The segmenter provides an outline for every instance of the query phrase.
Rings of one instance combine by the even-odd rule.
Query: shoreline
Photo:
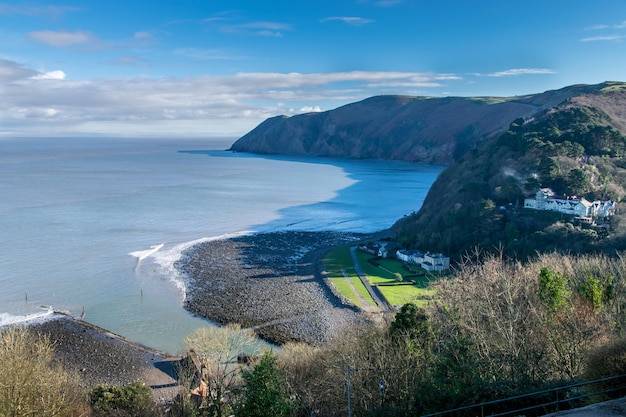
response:
[[[364,311],[342,300],[327,281],[323,265],[323,259],[328,250],[338,246],[391,236],[389,231],[369,233],[278,231],[244,235],[202,242],[187,248],[174,266],[185,276],[188,287],[184,308],[193,314],[219,324],[236,323],[253,330],[259,338],[278,345],[290,342],[303,342],[315,345],[324,344],[347,328],[356,324],[371,323],[381,318]],[[64,312],[54,311],[45,319],[9,325],[23,328],[46,337],[54,344],[55,359],[69,371],[80,375],[83,388],[90,389],[100,384],[124,385],[136,381],[142,381],[151,388],[155,401],[164,403],[170,401],[180,392],[175,376],[177,364],[181,358],[133,341]]]
[[[316,345],[326,343],[348,326],[371,321],[371,316],[340,298],[326,280],[323,265],[323,258],[327,251],[338,246],[391,236],[389,229],[371,233],[336,232],[332,231],[286,231],[266,232],[203,242],[186,249],[175,265],[187,284],[187,295],[183,307],[193,314],[220,324],[235,323],[254,330],[260,338],[279,345],[288,342],[303,342]]]
[[[135,342],[95,325],[61,312],[56,312],[46,320],[16,325],[31,332],[48,338],[54,347],[54,360],[61,364],[64,368],[80,377],[82,387],[89,390],[100,384],[123,385],[140,380],[151,388],[155,400],[163,403],[171,401],[179,392],[178,384],[175,375],[177,364],[180,358]]]

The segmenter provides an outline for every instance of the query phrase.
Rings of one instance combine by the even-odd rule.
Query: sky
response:
[[[0,137],[126,136],[131,137],[240,137],[269,117],[329,110],[376,95],[395,94],[418,96],[510,96],[537,93],[574,84],[594,84],[606,81],[626,81],[626,0],[253,0],[65,0],[0,2]]]

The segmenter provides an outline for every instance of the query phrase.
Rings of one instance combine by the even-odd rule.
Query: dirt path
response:
[[[356,255],[356,247],[352,246],[350,249],[351,254],[356,273],[378,306],[382,311],[387,312],[391,310],[390,306],[386,302],[382,300],[374,290],[367,279],[365,274],[361,268]]]
[[[358,300],[364,308],[369,307],[372,305],[359,294],[357,289],[354,286],[350,278],[344,269],[341,270],[341,271],[346,281],[350,287],[354,295]]]

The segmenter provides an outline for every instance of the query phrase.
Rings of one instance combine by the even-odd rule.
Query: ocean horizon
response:
[[[68,313],[141,344],[173,354],[183,349],[183,338],[197,328],[212,324],[182,309],[187,285],[173,265],[184,250],[200,242],[245,234],[289,230],[320,231],[372,232],[389,228],[398,219],[419,209],[427,193],[443,166],[389,161],[362,161],[334,158],[266,156],[227,151],[235,138],[198,139],[94,138],[0,138],[0,196],[0,254],[0,325],[45,319],[55,310]]]

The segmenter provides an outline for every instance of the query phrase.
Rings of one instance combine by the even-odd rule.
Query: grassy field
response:
[[[361,251],[356,251],[357,260],[371,286],[376,286],[391,306],[400,306],[412,301],[418,305],[422,305],[432,299],[435,295],[434,291],[428,288],[428,284],[434,277],[418,267],[414,267],[424,275],[417,276],[405,269],[401,261],[389,259],[377,259],[372,262],[373,256]],[[359,307],[366,305],[376,305],[356,274],[348,245],[331,250],[325,257],[326,271],[332,284],[343,296]],[[398,285],[395,274],[400,273],[405,279],[415,281],[414,285]],[[352,285],[346,280],[345,275],[347,275]]]
[[[383,286],[377,287],[387,300],[388,303],[394,307],[399,307],[407,303],[412,302],[418,306],[422,307],[432,299],[435,297],[435,291],[430,289],[420,287],[417,285],[396,285],[394,286]]]
[[[363,284],[356,274],[348,246],[343,246],[334,249],[327,254],[325,260],[325,265],[326,271],[331,283],[337,290],[342,295],[355,305],[362,308],[370,306],[375,306],[376,304]],[[347,280],[345,274],[349,277]]]

